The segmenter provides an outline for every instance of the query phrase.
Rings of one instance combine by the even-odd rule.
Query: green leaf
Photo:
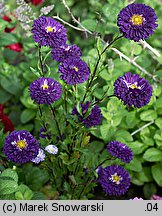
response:
[[[122,142],[121,138],[122,139],[129,142],[132,141],[133,141],[133,139],[131,135],[128,131],[124,130],[118,130],[115,134],[116,139],[119,141],[121,140]]]
[[[147,148],[149,147],[145,145],[145,144],[138,141],[134,141],[136,142],[131,142],[127,143],[127,144],[132,150],[135,155],[141,154],[146,148]]]
[[[10,44],[17,43],[18,42],[14,35],[10,33],[4,33],[4,32],[0,34],[0,46],[5,46]]]
[[[11,194],[15,192],[16,192],[16,191],[18,187],[17,181],[16,183],[12,178],[6,177],[0,177],[0,194],[3,195]]]
[[[155,185],[156,184],[150,183],[148,183],[144,185],[143,190],[144,194],[146,198],[146,199],[150,200],[152,195],[157,193],[157,189]]]
[[[139,122],[139,121],[136,117],[136,111],[131,111],[133,112],[128,112],[126,116],[126,122],[129,127],[130,128],[134,128]]]
[[[27,186],[31,188],[29,189],[36,191],[40,190],[40,188],[42,188],[45,183],[49,180],[49,176],[46,170],[45,169],[41,169],[38,167],[33,166],[33,164],[29,163],[25,164],[24,163],[23,168],[21,174],[20,172],[21,176],[21,180],[22,178],[24,183],[25,182]]]
[[[156,70],[156,75],[160,78],[162,79],[162,69],[161,69],[157,71]]]
[[[11,99],[12,95],[7,92],[3,89],[1,89],[0,92],[0,102],[1,104],[5,104],[7,101]]]
[[[21,114],[20,118],[22,123],[27,123],[28,122],[35,117],[36,113],[36,111],[32,109],[24,109],[22,113]]]
[[[2,77],[1,81],[1,85],[5,90],[11,94],[16,95],[18,92],[20,84],[18,78],[15,76],[10,76],[9,78],[3,77]]]
[[[9,168],[5,170],[1,173],[0,177],[1,176],[2,177],[9,177],[13,179],[17,184],[18,180],[18,176],[16,172],[16,171],[13,170]]]
[[[7,24],[7,22],[1,18],[0,21],[0,31],[3,31],[5,28]]]
[[[48,198],[41,192],[37,191],[35,192],[34,193],[32,199],[33,200],[45,200]]]
[[[130,163],[125,165],[126,169],[127,169],[137,172],[141,172],[142,171],[142,167],[141,163],[138,159],[134,157],[134,158]]]
[[[95,31],[96,29],[97,24],[95,20],[89,19],[87,19],[81,22],[81,24],[87,29],[91,31]]]
[[[147,149],[143,156],[143,160],[144,159],[147,161],[151,162],[162,161],[162,151],[158,150],[160,149],[153,148],[149,148],[148,151]]]
[[[158,98],[156,101],[156,105],[155,103],[156,108],[162,108],[162,97]]]
[[[94,141],[90,143],[88,150],[94,153],[95,154],[100,152],[104,147],[104,143],[99,141]]]
[[[37,107],[36,103],[35,105],[34,103],[30,96],[29,89],[27,86],[24,90],[23,95],[20,99],[22,103],[26,108],[31,109],[36,109]]]
[[[162,164],[160,163],[158,163],[152,166],[152,174],[154,179],[159,186],[162,187]]]
[[[99,52],[100,55],[102,52],[103,46],[103,42],[102,42],[100,37],[98,37],[97,40],[97,48]]]
[[[157,117],[157,113],[153,110],[148,110],[141,112],[140,116],[141,120],[146,121],[151,121],[156,119]]]
[[[162,129],[162,118],[158,118],[155,120],[155,124],[161,129]]]
[[[31,200],[33,196],[33,193],[31,189],[27,186],[23,184],[21,184],[18,188],[18,190],[15,194],[16,201],[17,200]]]

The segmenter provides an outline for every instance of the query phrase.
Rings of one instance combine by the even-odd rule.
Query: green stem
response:
[[[100,62],[102,56],[111,45],[116,41],[123,37],[123,35],[121,35],[115,38],[105,47],[103,51],[99,54],[98,59],[93,72],[90,80],[87,86],[86,91],[83,97],[82,103],[84,103],[85,100],[91,86],[96,75],[98,66]]]
[[[61,131],[57,120],[55,112],[55,108],[51,106],[53,105],[50,105],[50,106],[51,110],[55,121],[56,123],[57,128],[59,133],[60,140],[63,141],[62,138]]]
[[[42,122],[43,126],[43,127],[46,131],[47,132],[48,130],[46,126],[46,124],[44,120],[43,119],[43,115],[42,110],[40,105],[38,105],[39,112],[40,114],[40,118]],[[50,139],[51,138],[48,133],[47,134],[48,139]]]
[[[44,72],[42,58],[41,47],[42,46],[38,45],[38,52],[39,64],[41,72],[41,76],[44,77]]]
[[[112,98],[110,97],[115,97],[115,95],[111,95],[109,96],[105,96],[98,100],[93,103],[92,106],[93,106],[99,103],[105,99]]]

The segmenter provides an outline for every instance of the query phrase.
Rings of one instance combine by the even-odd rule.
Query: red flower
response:
[[[21,52],[23,48],[22,45],[23,44],[17,43],[13,43],[15,44],[11,44],[4,47],[11,49],[10,50],[17,52]]]
[[[31,3],[36,6],[43,3],[45,1],[43,0],[31,0]]]
[[[4,18],[2,19],[8,22],[11,22],[13,20],[11,18],[6,15],[5,15],[1,18]]]
[[[14,131],[14,125],[13,124],[7,115],[2,115],[0,118],[0,119],[4,126],[4,133],[9,132],[7,131],[11,132]]]
[[[10,23],[12,20],[11,18],[6,15],[5,15],[1,18],[4,18],[2,19]],[[15,27],[10,28],[6,27],[4,31],[5,32],[10,33],[14,31]]]
[[[12,122],[11,121],[8,116],[3,113],[4,108],[2,104],[0,104],[0,121],[3,123],[4,127],[4,133],[9,132],[7,131],[12,132],[14,130],[14,126]]]

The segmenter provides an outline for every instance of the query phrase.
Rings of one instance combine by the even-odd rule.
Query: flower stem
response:
[[[93,103],[92,106],[93,106],[97,104],[107,98],[107,99],[113,97],[115,97],[115,95],[111,95],[109,96],[105,96],[98,100]]]
[[[44,73],[43,64],[42,58],[41,47],[42,46],[38,45],[38,52],[39,64],[41,72],[41,76],[44,77]]]
[[[114,38],[103,50],[100,54],[99,53],[98,59],[97,61],[94,69],[90,80],[87,86],[86,91],[83,97],[82,103],[84,103],[85,99],[86,99],[87,93],[88,93],[91,86],[96,75],[98,66],[100,62],[102,56],[111,45],[116,41],[123,37],[123,35],[121,35],[119,36]]]
[[[57,128],[59,133],[60,140],[63,141],[62,138],[61,132],[60,129],[58,122],[56,118],[55,110],[54,106],[53,108],[51,104],[50,107],[55,121],[56,123]]]
[[[40,118],[42,122],[43,126],[43,128],[44,128],[46,132],[48,132],[48,129],[47,129],[45,121],[43,119],[43,115],[42,110],[40,105],[38,105],[39,112],[40,114]],[[49,134],[47,133],[48,140],[49,139],[51,138]]]

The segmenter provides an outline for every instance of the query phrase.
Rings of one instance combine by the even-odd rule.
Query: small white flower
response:
[[[54,155],[58,153],[58,148],[54,145],[48,145],[48,147],[47,145],[45,149],[48,153],[53,154],[54,154]]]
[[[41,149],[40,148],[37,156],[37,157],[31,160],[33,162],[37,164],[41,162],[42,161],[44,161],[45,157],[44,151]]]

